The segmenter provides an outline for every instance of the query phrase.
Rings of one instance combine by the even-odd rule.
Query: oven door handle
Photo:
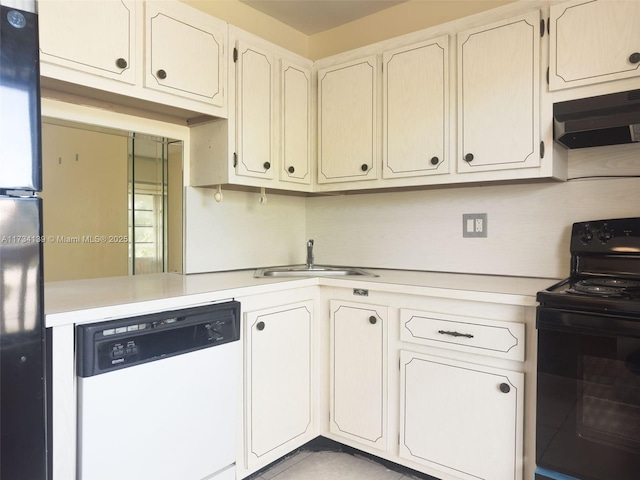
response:
[[[536,328],[540,330],[549,330],[573,333],[580,333],[612,337],[621,336],[632,336],[640,338],[640,318],[623,316],[600,312],[578,312],[569,310],[545,307],[537,307]]]

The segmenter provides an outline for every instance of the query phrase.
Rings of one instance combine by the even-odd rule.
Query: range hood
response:
[[[640,142],[640,89],[556,103],[553,107],[554,121],[554,137],[557,142],[570,149]]]

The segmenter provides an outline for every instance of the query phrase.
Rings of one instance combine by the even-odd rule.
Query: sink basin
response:
[[[296,266],[273,267],[271,268],[257,269],[254,274],[254,278],[271,277],[286,277],[309,276],[363,276],[376,277],[378,276],[358,268],[315,265],[308,269],[305,265],[294,265]]]

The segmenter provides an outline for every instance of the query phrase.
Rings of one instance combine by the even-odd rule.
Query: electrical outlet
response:
[[[463,237],[487,237],[487,213],[480,213],[478,214],[463,214]]]

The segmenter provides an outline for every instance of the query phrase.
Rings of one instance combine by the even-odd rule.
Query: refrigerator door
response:
[[[46,425],[44,368],[42,243],[38,241],[42,235],[41,199],[34,197],[24,198],[0,197],[0,431],[0,479],[5,480],[46,480]]]
[[[39,64],[37,15],[1,5],[0,10],[0,190],[33,190],[38,191],[42,189],[40,156],[41,157]]]

